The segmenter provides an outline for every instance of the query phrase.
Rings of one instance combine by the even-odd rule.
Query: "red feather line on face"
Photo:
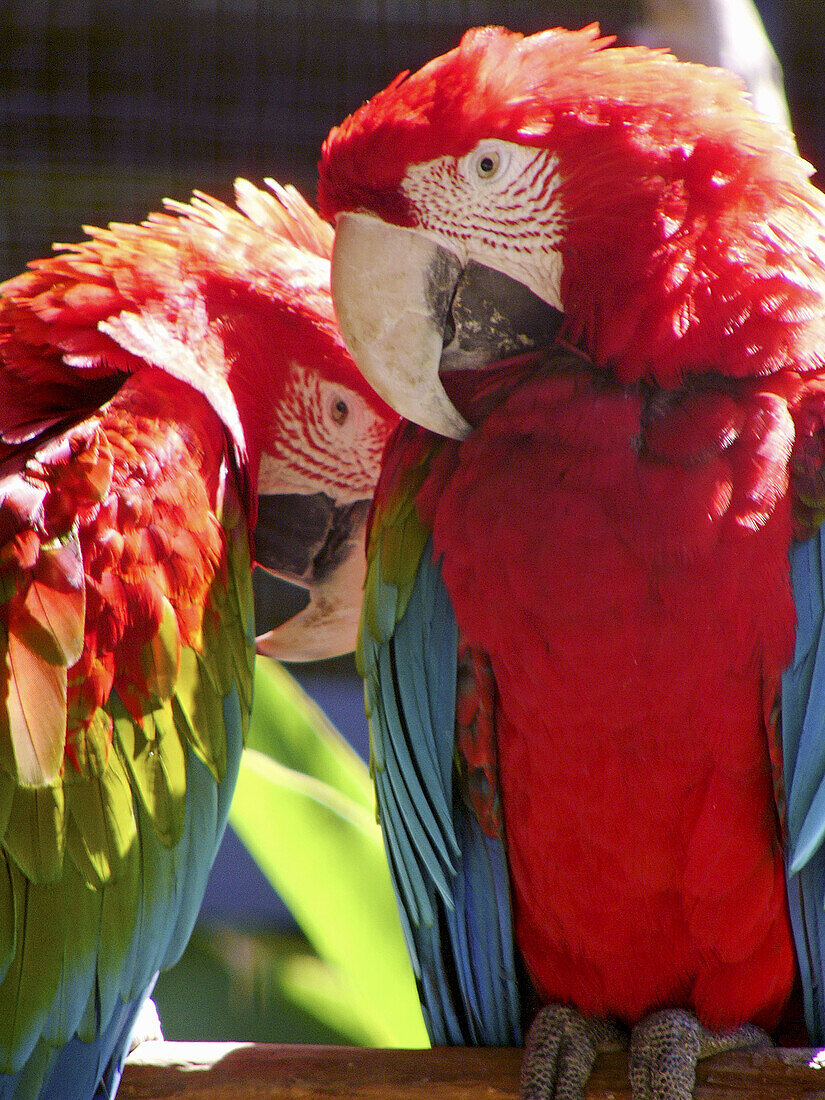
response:
[[[723,70],[679,62],[668,53],[640,48],[610,48],[595,26],[574,33],[556,29],[526,38],[496,27],[467,32],[459,47],[375,96],[329,135],[323,151],[319,197],[328,218],[347,210],[366,209],[393,223],[415,227],[422,220],[403,184],[410,165],[464,155],[483,138],[497,138],[550,151],[557,162],[558,185],[551,200],[558,205],[565,338],[626,384],[645,378],[667,386],[679,385],[685,375],[715,369],[732,376],[763,376],[790,364],[804,371],[819,368],[825,337],[825,317],[825,210],[821,194],[809,184],[810,167],[797,156],[791,134],[756,114],[736,77]]]

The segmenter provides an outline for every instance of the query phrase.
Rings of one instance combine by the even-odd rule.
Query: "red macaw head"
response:
[[[199,283],[208,332],[217,343],[253,483],[257,484],[256,562],[270,572],[308,590],[310,599],[303,611],[258,639],[259,652],[290,661],[318,659],[354,649],[365,570],[366,522],[387,438],[398,416],[371,390],[347,353],[335,317],[329,288],[332,230],[294,190],[269,181],[270,193],[238,180],[235,191],[240,212],[200,195],[187,207],[177,206],[173,229],[189,235],[202,261],[187,263]]]
[[[621,381],[677,386],[686,375],[711,369],[734,376],[762,375],[789,364],[805,370],[819,362],[825,329],[810,324],[811,313],[823,316],[822,202],[788,132],[756,115],[736,78],[721,70],[679,62],[665,51],[615,47],[592,26],[576,32],[554,29],[527,38],[496,27],[469,31],[458,47],[411,75],[403,74],[333,131],[324,145],[320,167],[320,209],[337,223],[332,280],[339,319],[350,350],[370,381],[402,414],[444,434],[460,436],[468,429],[438,382],[437,369],[477,367],[560,335]]]
[[[30,265],[31,269],[3,286],[4,398],[0,412],[0,445],[15,444],[89,405],[88,411],[114,394],[124,377],[150,364],[200,390],[215,408],[234,447],[258,564],[309,591],[310,604],[297,616],[260,640],[260,650],[283,659],[302,660],[348,652],[355,644],[365,566],[365,527],[384,444],[398,417],[369,387],[346,351],[336,322],[329,289],[332,230],[294,190],[269,181],[270,192],[242,180],[236,183],[237,210],[197,192],[191,204],[168,203],[169,213],[152,214],[145,223],[87,230],[92,238]]]

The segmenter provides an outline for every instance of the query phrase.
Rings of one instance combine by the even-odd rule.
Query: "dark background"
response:
[[[573,27],[598,19],[605,30],[628,36],[644,19],[644,0],[231,0],[14,0],[0,3],[0,278],[15,274],[28,260],[47,251],[52,241],[78,239],[82,224],[140,220],[167,195],[185,199],[194,186],[230,199],[232,178],[240,174],[258,180],[266,174],[298,185],[311,199],[315,193],[315,169],[320,143],[330,127],[405,68],[414,68],[454,45],[467,26],[498,22],[528,33],[556,23]],[[759,0],[784,66],[791,105],[804,153],[817,162],[825,160],[821,125],[825,93],[820,62],[825,21],[825,6],[810,0]]]

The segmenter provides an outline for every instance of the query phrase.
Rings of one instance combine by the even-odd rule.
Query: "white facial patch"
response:
[[[363,398],[351,389],[327,379],[293,361],[290,365],[288,382],[276,408],[276,422],[272,429],[273,451],[268,446],[262,454],[258,482],[258,493],[300,493],[325,492],[342,505],[371,496],[378,476],[385,435],[384,427]]]
[[[559,184],[558,161],[549,151],[496,139],[484,139],[469,153],[460,158],[445,156],[410,166],[400,188],[413,205],[418,216],[417,228],[456,253],[464,265],[472,259],[518,280],[553,307],[561,310],[560,290],[562,267],[560,249],[564,220],[557,194]]]

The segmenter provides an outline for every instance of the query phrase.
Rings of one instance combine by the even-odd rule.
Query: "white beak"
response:
[[[351,652],[355,648],[360,617],[366,566],[362,531],[356,547],[347,556],[336,572],[325,581],[309,586],[310,602],[303,610],[283,624],[257,638],[257,652],[282,661],[298,662],[319,660]]]
[[[347,212],[339,218],[333,252],[331,279],[333,299],[346,346],[367,381],[400,415],[446,437],[464,439],[471,428],[450,401],[438,377],[446,320],[463,265],[456,256],[417,231],[390,225],[371,215]]]

